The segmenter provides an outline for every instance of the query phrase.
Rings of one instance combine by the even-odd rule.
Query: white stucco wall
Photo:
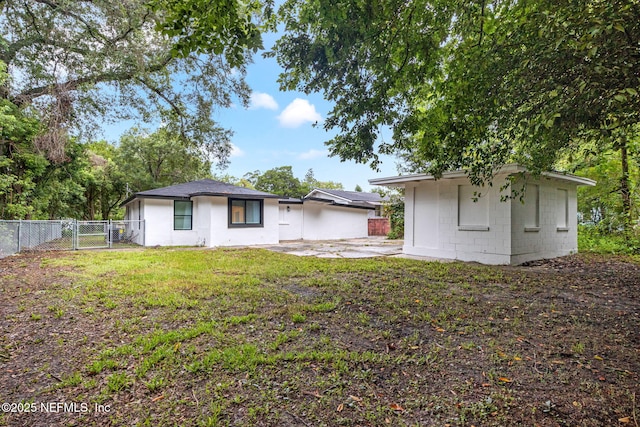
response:
[[[279,204],[279,240],[298,240],[303,238],[303,206],[300,202],[296,204]]]
[[[211,227],[207,246],[238,246],[264,244],[277,244],[279,240],[278,207],[278,199],[264,199],[263,227],[229,227],[228,222],[228,199],[223,197],[209,197],[210,201],[210,221]]]
[[[538,228],[527,223],[527,209],[535,209],[535,194],[525,194],[524,203],[517,200],[511,201],[512,217],[512,264],[518,264],[532,260],[562,256],[577,252],[577,185],[568,182],[552,179],[543,178],[540,180],[527,182],[538,186],[539,192],[538,214],[539,220]],[[564,201],[559,199],[558,190],[565,190],[568,198],[566,225],[558,222],[558,211],[562,208]],[[521,184],[516,182],[516,186]]]
[[[348,207],[342,207],[320,202],[305,201],[303,211],[303,238],[306,240],[323,240],[353,238],[368,237],[368,210]]]
[[[198,230],[193,226],[201,221],[200,215],[204,214],[201,209],[196,209],[196,203],[194,202],[193,206],[192,230],[174,230],[174,201],[169,199],[155,199],[147,198],[143,200],[144,208],[145,230],[145,246],[192,246],[197,245],[200,240],[206,237],[205,235],[198,235]]]
[[[145,222],[146,235],[144,242],[145,246],[237,246],[261,244],[277,244],[279,240],[278,209],[278,201],[274,199],[264,199],[263,227],[228,227],[228,199],[224,197],[198,196],[192,199],[193,205],[192,230],[174,230],[174,201],[169,199],[156,199],[148,198],[140,200],[141,211],[138,210],[138,200],[133,201],[127,205],[127,212],[131,219],[137,219],[139,211]]]
[[[501,201],[500,186],[506,182],[503,177],[495,179],[493,187],[478,188],[484,200],[475,203],[467,201],[472,190],[460,186],[470,185],[465,178],[407,183],[405,193],[405,239],[403,251],[407,254],[473,261],[489,264],[519,264],[530,260],[557,257],[577,251],[576,185],[569,182],[546,178],[531,183],[538,185],[539,192],[537,224],[532,224],[532,214],[535,210],[526,199],[524,205],[517,199]],[[566,191],[568,202],[566,209],[567,224],[558,228],[559,189]],[[510,187],[505,192],[510,193]]]
[[[192,197],[193,207],[193,211],[192,228],[195,233],[196,239],[194,245],[203,246],[211,246],[211,239],[210,235],[211,223],[212,197],[202,196]]]

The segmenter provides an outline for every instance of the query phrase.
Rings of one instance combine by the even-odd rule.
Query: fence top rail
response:
[[[143,222],[146,220],[129,220],[125,219],[109,220],[84,220],[66,219],[44,220],[10,220],[0,219],[0,223],[59,223],[63,222],[64,223],[74,222],[81,223],[106,223],[113,222],[111,223],[132,222]]]
[[[73,222],[75,221],[71,219],[45,220],[4,220],[0,219],[0,223],[16,223],[27,224],[34,223],[47,224],[51,224],[66,223]]]

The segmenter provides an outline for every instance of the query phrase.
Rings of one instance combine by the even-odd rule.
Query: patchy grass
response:
[[[71,402],[87,404],[89,411],[7,412],[0,414],[0,426],[66,425],[339,426],[383,426],[624,425],[637,426],[640,421],[636,398],[639,394],[640,265],[636,259],[583,255],[518,267],[491,267],[460,263],[437,263],[391,258],[359,259],[300,258],[261,250],[237,249],[206,250],[152,249],[121,252],[106,251],[23,255],[0,260],[0,326],[0,401],[12,403]]]

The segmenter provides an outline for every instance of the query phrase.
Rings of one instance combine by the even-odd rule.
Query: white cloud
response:
[[[249,109],[258,109],[262,108],[272,110],[277,110],[279,107],[277,103],[274,98],[270,95],[266,93],[257,92],[253,92],[250,97],[250,104]]]
[[[245,155],[245,152],[242,150],[237,146],[233,144],[231,144],[230,158],[231,157],[241,157]]]
[[[309,151],[302,153],[298,155],[298,158],[302,160],[308,160],[323,157],[328,156],[328,151],[326,150],[322,150],[310,149]]]
[[[291,128],[299,127],[301,125],[307,122],[315,122],[322,121],[321,115],[315,110],[315,106],[304,99],[296,98],[283,110],[281,114],[277,117],[281,126]]]

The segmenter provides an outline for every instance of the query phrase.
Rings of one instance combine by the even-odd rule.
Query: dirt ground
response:
[[[625,257],[579,255],[534,262],[519,267],[493,267],[505,279],[485,285],[477,272],[463,273],[472,286],[477,279],[480,291],[472,293],[469,310],[448,307],[457,314],[448,327],[431,319],[429,332],[414,320],[381,320],[376,326],[377,312],[385,309],[373,303],[375,289],[364,288],[341,296],[347,303],[340,305],[330,317],[317,321],[322,333],[355,349],[376,351],[386,355],[415,352],[418,347],[441,348],[440,359],[429,366],[430,381],[424,380],[425,366],[406,364],[400,368],[367,366],[378,378],[361,386],[360,394],[345,390],[348,408],[366,408],[361,396],[367,392],[379,399],[386,394],[404,402],[386,404],[387,415],[369,419],[361,413],[349,419],[343,405],[329,391],[303,390],[304,382],[319,381],[301,374],[296,394],[287,395],[296,405],[283,406],[276,421],[264,416],[251,418],[251,425],[318,426],[314,420],[324,419],[323,425],[403,425],[517,425],[562,426],[639,425],[640,371],[640,264]],[[94,402],[91,392],[73,383],[72,373],[83,368],[101,347],[127,342],[127,334],[115,333],[109,321],[99,322],[67,307],[58,317],[56,310],[63,304],[65,293],[77,285],[71,267],[52,269],[42,265],[42,260],[68,256],[65,252],[28,254],[0,259],[0,402],[25,405],[37,402]],[[4,418],[0,415],[0,425],[144,425],[134,404],[153,400],[154,396],[131,392],[117,395],[103,404],[120,407],[118,417],[96,418],[97,408],[75,407],[81,418],[68,417],[68,409],[28,418],[6,411]],[[371,338],[374,332],[368,331],[356,336],[340,324],[365,313],[373,328],[391,331],[382,338]],[[244,407],[215,425],[243,425],[251,400],[267,399],[244,387]],[[305,288],[298,279],[277,284],[304,297],[315,298],[325,290]],[[199,402],[197,381],[191,379],[188,387],[176,386],[176,393]],[[267,368],[261,375],[272,377],[258,385],[287,383],[274,368]],[[174,414],[176,424],[196,425],[188,413]],[[407,272],[417,287],[424,278],[423,273]],[[316,365],[317,377],[329,375]],[[422,297],[406,292],[415,303]],[[323,410],[320,403],[324,398],[331,400]],[[292,407],[306,408],[304,412],[293,412]],[[409,405],[411,395],[420,403]],[[159,418],[158,425],[171,425]],[[419,337],[410,342],[402,337]],[[445,311],[434,312],[434,318]]]

